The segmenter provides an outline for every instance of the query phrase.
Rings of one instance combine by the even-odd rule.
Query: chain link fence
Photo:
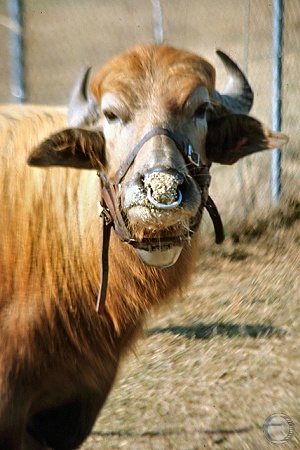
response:
[[[146,0],[23,0],[24,29],[25,51],[26,102],[59,105],[66,104],[70,89],[81,66],[86,63],[96,68],[111,56],[139,42],[154,42],[152,1]],[[204,56],[214,64],[217,70],[217,86],[220,91],[225,86],[226,74],[214,51],[219,48],[229,54],[247,74],[255,94],[255,102],[251,114],[271,127],[272,95],[272,58],[273,54],[272,33],[273,2],[264,0],[161,0],[164,37],[164,43],[192,50]],[[284,0],[283,102],[283,129],[291,138],[283,153],[283,191],[298,194],[300,189],[298,176],[300,133],[300,91],[299,87],[300,67],[300,0]],[[254,209],[271,208],[271,190],[270,186],[271,156],[269,151],[262,155],[255,155],[231,168],[217,167],[213,170],[221,176],[216,176],[211,188],[222,213],[231,217],[247,214]],[[0,4],[0,102],[10,102],[9,30],[16,26],[9,18],[7,4],[3,0]]]

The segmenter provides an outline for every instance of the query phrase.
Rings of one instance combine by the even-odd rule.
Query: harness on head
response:
[[[206,208],[213,222],[217,244],[222,243],[224,239],[224,232],[221,218],[216,206],[208,193],[211,177],[209,171],[210,166],[201,163],[200,156],[193,148],[192,144],[179,133],[161,127],[157,127],[150,130],[137,144],[111,180],[108,180],[103,172],[98,172],[102,194],[102,201],[98,202],[99,214],[103,220],[101,249],[100,254],[100,264],[101,278],[96,307],[98,313],[104,313],[109,268],[108,253],[111,228],[113,227],[118,238],[122,241],[131,245],[135,248],[149,251],[153,248],[158,246],[166,248],[180,244],[184,241],[188,240],[192,234],[196,232],[200,224],[202,208]],[[140,241],[133,239],[126,225],[119,207],[118,200],[118,188],[122,180],[131,166],[140,150],[147,141],[156,135],[165,135],[173,141],[188,163],[192,163],[192,168],[190,172],[198,186],[201,194],[201,203],[189,231],[183,236],[162,237],[158,239],[151,239],[145,238]]]

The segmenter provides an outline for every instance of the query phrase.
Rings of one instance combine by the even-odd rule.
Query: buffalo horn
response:
[[[89,86],[89,79],[91,67],[85,66],[81,70],[71,93],[68,109],[67,119],[68,125],[72,127],[89,126],[95,125],[99,117],[99,112],[96,101],[90,91]]]
[[[227,71],[228,76],[227,85],[223,94],[216,91],[213,94],[213,101],[217,115],[226,113],[241,114],[247,114],[251,109],[253,102],[253,92],[245,76],[236,63],[231,60],[226,54],[219,50],[216,51],[222,61]]]

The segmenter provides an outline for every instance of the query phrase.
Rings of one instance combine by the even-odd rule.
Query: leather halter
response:
[[[150,130],[137,144],[110,181],[108,180],[103,172],[98,172],[102,194],[102,201],[98,203],[99,209],[99,214],[103,219],[102,243],[100,255],[101,278],[96,309],[98,313],[103,313],[104,309],[108,279],[108,251],[111,227],[113,226],[115,232],[120,240],[129,244],[136,248],[150,251],[155,248],[159,247],[170,248],[174,245],[179,245],[190,238],[190,235],[196,232],[200,224],[202,209],[206,208],[214,224],[216,239],[216,243],[221,243],[224,239],[224,234],[222,222],[216,206],[212,200],[208,195],[208,190],[211,178],[209,171],[209,166],[201,163],[200,156],[193,148],[192,144],[180,134],[161,127],[157,127]],[[133,239],[126,225],[119,207],[118,200],[118,195],[119,185],[134,161],[139,151],[148,140],[157,135],[164,135],[171,139],[175,144],[185,159],[188,164],[192,164],[191,174],[200,189],[201,197],[202,201],[188,233],[184,236],[162,237],[158,239],[144,239],[140,241]]]

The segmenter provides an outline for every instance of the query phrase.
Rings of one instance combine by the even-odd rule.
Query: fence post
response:
[[[25,82],[24,59],[24,38],[23,15],[23,0],[7,0],[7,5],[10,18],[11,21],[14,26],[10,28],[9,35],[10,58],[11,84],[10,90],[11,94],[11,101],[14,103],[22,103],[26,100]]]
[[[162,11],[160,0],[151,0],[153,12],[153,30],[154,40],[156,44],[160,44],[163,42],[164,38],[163,22]]]
[[[273,0],[273,73],[272,106],[272,126],[275,131],[281,131],[282,115],[282,67],[283,45],[283,10],[284,12],[283,0]],[[272,201],[274,205],[280,198],[282,194],[282,187],[281,180],[282,174],[281,161],[282,157],[281,153],[281,149],[275,149],[272,153],[272,175],[271,179],[272,191]]]

